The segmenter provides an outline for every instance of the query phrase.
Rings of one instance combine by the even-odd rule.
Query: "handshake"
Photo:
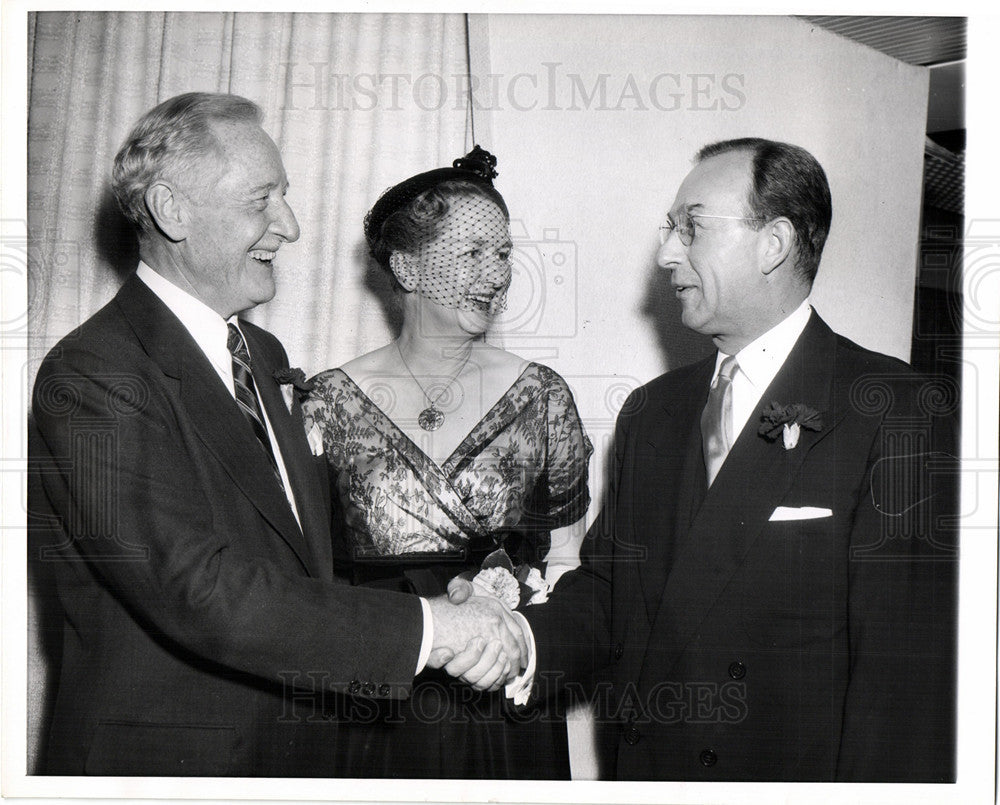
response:
[[[460,679],[479,691],[495,691],[518,676],[528,664],[529,654],[527,640],[518,619],[503,602],[489,595],[479,595],[471,581],[458,577],[449,582],[447,595],[428,600],[433,620],[433,643],[427,666],[433,668],[443,668],[450,675]]]

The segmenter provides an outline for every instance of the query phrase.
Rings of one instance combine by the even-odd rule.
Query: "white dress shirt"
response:
[[[232,355],[228,348],[228,323],[240,328],[236,314],[226,320],[198,299],[172,283],[140,260],[136,274],[177,317],[190,334],[219,376],[225,387],[235,401],[236,395],[232,367]],[[297,522],[301,525],[296,503],[280,448],[267,414],[258,394],[258,406],[261,412],[287,499]]]
[[[811,313],[811,307],[807,298],[794,312],[774,327],[743,348],[735,356],[739,367],[732,379],[732,432],[735,441],[753,414],[759,413],[762,395],[778,373],[805,327]],[[724,359],[730,357],[719,351],[712,380],[713,384]]]

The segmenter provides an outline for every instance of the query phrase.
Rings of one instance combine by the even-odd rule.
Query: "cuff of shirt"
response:
[[[419,600],[422,608],[423,624],[423,633],[415,675],[421,673],[425,668],[433,646],[434,631],[433,626],[433,620],[429,604],[426,599],[421,597]]]
[[[532,631],[526,618],[519,612],[512,613],[521,626],[525,640],[528,645],[528,661],[526,669],[517,677],[505,685],[505,695],[508,699],[512,699],[514,704],[520,706],[526,705],[529,701],[533,685],[536,668],[536,647]]]

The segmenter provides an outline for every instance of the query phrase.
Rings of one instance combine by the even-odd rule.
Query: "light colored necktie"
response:
[[[711,486],[733,444],[732,423],[732,379],[739,367],[735,356],[728,356],[723,360],[718,374],[709,394],[707,403],[702,413],[701,424],[704,458],[707,470],[707,484]]]

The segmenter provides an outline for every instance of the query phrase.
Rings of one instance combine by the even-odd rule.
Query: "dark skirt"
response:
[[[408,700],[360,700],[344,697],[345,710],[338,719],[334,776],[374,778],[508,779],[569,779],[569,761],[565,718],[537,708],[521,714],[513,712],[500,693],[480,693],[439,671],[428,670],[421,674]]]
[[[404,700],[377,700],[338,696],[336,749],[331,776],[365,778],[512,779],[570,779],[565,709],[554,702],[545,707],[517,708],[500,692],[482,693],[447,675],[443,670],[426,669],[416,678],[411,698]],[[354,568],[354,582],[428,596],[443,594],[447,581],[463,569],[451,563],[433,566],[418,563],[390,569],[386,564]]]

